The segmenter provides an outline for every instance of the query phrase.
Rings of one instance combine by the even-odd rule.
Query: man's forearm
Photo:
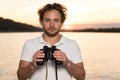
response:
[[[75,64],[74,64],[70,61],[68,61],[68,64],[66,66],[69,72],[78,80],[84,80],[85,78],[85,71],[83,65],[82,67],[78,66]]]
[[[32,65],[29,65],[29,66],[21,68],[18,69],[17,74],[18,80],[26,80],[31,77],[31,76],[35,70]]]

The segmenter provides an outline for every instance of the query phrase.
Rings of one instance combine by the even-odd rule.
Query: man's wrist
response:
[[[68,60],[66,64],[67,67],[71,67],[73,63],[69,60]]]

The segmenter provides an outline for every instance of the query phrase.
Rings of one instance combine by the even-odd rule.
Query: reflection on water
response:
[[[120,72],[120,68],[119,70],[120,64],[120,57],[119,59],[120,53],[120,33],[63,33],[64,35],[77,41],[81,49],[83,59],[85,67],[86,73],[86,80],[119,80]],[[16,75],[16,73],[20,56],[21,50],[24,43],[27,39],[33,38],[38,36],[42,33],[0,33],[0,80],[17,80]]]

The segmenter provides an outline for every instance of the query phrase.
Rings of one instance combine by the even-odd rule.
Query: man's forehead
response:
[[[44,14],[44,17],[51,17],[49,16],[56,17],[60,17],[61,14],[56,10],[48,10],[50,11],[46,11]]]
[[[49,18],[45,17],[44,19],[61,19],[59,18]]]

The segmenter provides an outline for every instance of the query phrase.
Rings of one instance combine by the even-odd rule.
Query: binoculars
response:
[[[42,57],[43,61],[40,61],[36,62],[38,66],[39,65],[43,65],[45,61],[51,60],[55,62],[56,65],[61,65],[62,63],[62,61],[59,61],[55,59],[53,55],[54,51],[58,51],[60,49],[56,49],[56,46],[49,47],[47,46],[43,46],[43,49],[40,50],[44,50],[43,51],[45,55],[43,59]],[[40,59],[42,58],[37,58]]]

